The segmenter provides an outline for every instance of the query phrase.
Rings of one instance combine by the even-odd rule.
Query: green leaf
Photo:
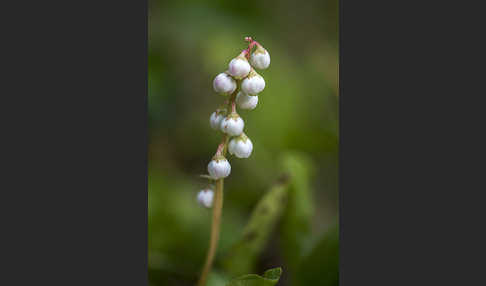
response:
[[[304,258],[301,264],[297,275],[297,279],[301,285],[311,285],[334,286],[338,286],[339,274],[339,233],[337,225],[331,228],[321,239],[313,249],[308,256]]]
[[[213,272],[212,270],[208,276],[207,285],[208,286],[224,286],[226,285],[228,280],[230,280],[230,277],[227,277],[226,274],[215,270],[213,270]]]
[[[276,285],[282,273],[282,267],[270,269],[265,272],[263,276],[261,276],[254,274],[249,274],[238,277],[230,281],[226,286],[271,286]]]
[[[273,268],[266,271],[265,272],[263,276],[268,279],[273,280],[276,282],[278,281],[282,273],[282,268],[280,267],[276,267],[278,268]]]
[[[288,180],[282,179],[269,190],[262,198],[254,209],[248,222],[244,229],[241,237],[229,251],[227,255],[223,260],[223,265],[226,271],[232,275],[239,275],[243,273],[253,272],[256,260],[264,248],[277,222],[280,218],[286,205]]]
[[[292,275],[295,273],[304,252],[306,246],[310,240],[311,236],[311,219],[314,213],[311,184],[311,179],[313,171],[313,166],[311,161],[306,155],[296,152],[288,152],[283,156],[282,163],[283,168],[290,177],[290,185],[288,191],[288,203],[283,220],[282,233],[282,240],[285,259]]]

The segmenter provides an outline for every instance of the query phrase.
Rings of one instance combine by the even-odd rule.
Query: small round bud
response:
[[[219,73],[215,78],[213,82],[213,87],[216,92],[224,95],[228,95],[234,92],[237,86],[235,80],[229,75],[225,73]]]
[[[257,106],[258,102],[258,96],[251,96],[244,93],[240,91],[240,93],[239,91],[236,98],[236,102],[239,108],[243,109],[247,109],[252,110]]]
[[[263,78],[252,69],[249,74],[248,77],[244,79],[241,85],[241,88],[243,92],[249,95],[256,95],[262,91],[265,87],[265,82]]]
[[[213,157],[213,158],[210,162],[207,167],[208,172],[212,178],[216,179],[215,180],[227,177],[230,174],[231,170],[231,166],[228,161],[224,156],[220,155],[217,155]]]
[[[239,158],[248,158],[251,154],[252,153],[253,145],[250,139],[243,133],[241,135],[237,137],[232,139],[229,143],[228,148],[229,153],[234,155]]]
[[[245,77],[249,74],[251,67],[247,60],[243,55],[239,55],[239,56],[231,60],[228,67],[228,73],[232,76],[237,79],[241,79]]]
[[[257,46],[257,48],[250,58],[250,63],[251,61],[252,66],[258,69],[267,69],[270,63],[270,56],[266,49],[260,46]]]
[[[213,190],[210,189],[200,190],[197,196],[197,201],[203,206],[207,208],[211,208],[212,207],[214,194]]]
[[[216,111],[212,113],[210,117],[210,125],[212,129],[217,130],[220,128],[221,121],[225,118],[224,114],[223,114],[220,112]]]
[[[226,117],[221,121],[220,130],[225,133],[231,136],[236,136],[240,135],[243,131],[244,126],[244,122],[241,117],[237,114],[236,113],[232,113]]]

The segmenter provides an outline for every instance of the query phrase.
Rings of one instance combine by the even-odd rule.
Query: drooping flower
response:
[[[215,180],[227,177],[231,172],[231,166],[227,159],[224,156],[220,155],[215,155],[208,165],[207,168],[209,175]]]
[[[236,113],[231,113],[222,120],[220,126],[220,130],[225,133],[231,136],[236,136],[240,135],[243,131],[244,126],[244,122],[242,118]]]
[[[228,149],[229,153],[234,155],[239,158],[248,158],[251,154],[253,149],[253,145],[251,141],[246,135],[246,134],[243,133],[239,136],[234,138],[229,142]]]
[[[241,91],[237,93],[236,102],[239,108],[244,109],[252,110],[257,106],[258,102],[258,96],[255,95],[255,96],[248,95]]]
[[[228,73],[236,79],[241,79],[245,77],[250,73],[251,67],[243,53],[231,60],[228,66]]]
[[[241,88],[243,92],[249,95],[256,95],[262,91],[265,87],[265,82],[262,76],[261,76],[253,69],[252,69],[247,77],[242,81]]]
[[[197,198],[198,202],[203,206],[207,208],[211,208],[213,203],[213,201],[214,193],[212,189],[204,189],[198,192]]]
[[[251,54],[250,61],[252,66],[258,69],[267,69],[270,63],[270,56],[267,50],[261,46],[259,45],[258,45],[256,50]]]
[[[221,122],[225,117],[224,113],[222,112],[216,111],[212,113],[210,117],[210,124],[211,128],[215,130],[219,130]]]
[[[215,78],[213,82],[213,87],[216,92],[224,95],[228,95],[234,92],[237,86],[236,82],[231,76],[226,73],[222,73],[218,74]]]

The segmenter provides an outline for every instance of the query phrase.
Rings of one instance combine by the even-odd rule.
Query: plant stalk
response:
[[[219,239],[221,221],[223,202],[223,189],[224,179],[220,179],[216,181],[215,191],[215,195],[213,209],[213,213],[211,229],[211,235],[208,253],[206,259],[206,261],[199,280],[197,286],[205,286],[206,284],[208,275],[211,270],[217,247]]]
[[[209,248],[204,266],[199,280],[197,284],[199,286],[206,286],[207,279],[212,267],[219,239],[223,204],[223,191],[224,179],[217,179],[215,185],[215,195],[214,199],[210,241]],[[227,110],[229,110],[236,112],[236,97],[238,92],[241,88],[241,80],[237,80],[237,89],[231,94],[230,98],[227,102]],[[222,141],[223,141],[218,147],[217,152],[226,157],[227,148],[230,137],[225,134]],[[248,57],[252,47],[256,42],[249,38],[249,45],[246,57]]]

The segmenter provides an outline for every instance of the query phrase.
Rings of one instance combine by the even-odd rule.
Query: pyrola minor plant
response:
[[[223,180],[231,174],[231,165],[226,157],[228,152],[238,158],[247,158],[251,155],[253,148],[252,140],[244,133],[245,122],[237,113],[236,108],[252,110],[258,105],[258,95],[265,87],[265,81],[262,76],[257,73],[254,69],[267,69],[270,63],[270,55],[262,45],[250,37],[246,37],[244,41],[248,42],[248,47],[228,63],[228,70],[217,75],[213,82],[213,88],[219,94],[230,97],[224,103],[211,114],[209,121],[211,128],[223,132],[223,138],[207,167],[208,175],[202,175],[215,184],[199,192],[197,198],[199,203],[205,207],[213,209],[210,244],[204,267],[202,271],[198,285],[205,286],[208,274],[211,269],[218,242],[223,201]]]

